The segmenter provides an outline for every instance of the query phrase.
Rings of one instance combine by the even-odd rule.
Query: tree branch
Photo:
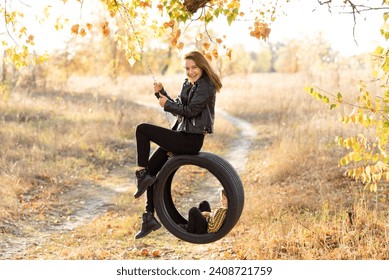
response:
[[[8,15],[7,8],[7,0],[5,0],[4,3],[4,20],[6,31],[8,35],[14,42],[17,46],[19,46],[18,44],[11,34],[8,28],[7,19]]]
[[[369,111],[371,111],[371,109],[360,105],[354,104],[345,100],[342,100],[342,102],[338,104],[341,104],[346,105],[351,107]],[[335,100],[337,99],[337,96],[334,94],[319,87],[320,86],[315,86],[315,87],[317,90],[322,92],[331,97]],[[377,115],[378,114],[386,120],[389,120],[389,118],[385,109],[381,109],[376,111]]]
[[[30,8],[33,8],[31,6],[20,0],[19,1],[21,4]]]
[[[357,15],[360,15],[367,12],[381,10],[389,10],[389,7],[374,7],[361,4],[355,4],[353,0],[343,0],[343,5],[340,7],[343,9],[347,9],[349,5],[349,7],[352,11],[346,11],[340,12],[338,13],[352,14],[353,20],[353,37],[356,44],[358,45],[358,44],[355,37],[357,21]],[[332,14],[333,2],[333,0],[327,0],[323,1],[321,0],[317,0],[320,6],[325,5],[329,6],[328,7],[328,11]],[[386,4],[383,0],[382,5]]]

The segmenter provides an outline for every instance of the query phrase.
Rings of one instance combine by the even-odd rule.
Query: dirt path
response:
[[[248,158],[248,154],[250,151],[250,147],[253,140],[256,136],[256,132],[249,122],[246,122],[245,120],[235,117],[220,109],[216,111],[219,117],[220,116],[231,122],[234,126],[238,128],[238,134],[236,140],[232,144],[229,152],[225,155],[225,159],[230,162],[235,169],[240,173],[244,170]]]
[[[113,199],[123,192],[128,192],[128,187],[123,187],[123,180],[125,174],[116,172],[107,177],[99,184],[94,184],[90,182],[85,182],[73,187],[68,191],[59,196],[59,200],[60,210],[54,210],[50,213],[49,218],[43,221],[30,222],[28,226],[24,228],[17,234],[5,235],[1,238],[0,249],[0,259],[12,259],[14,255],[22,256],[26,254],[28,248],[33,245],[39,245],[48,237],[54,233],[59,234],[70,231],[91,220],[100,214],[104,213],[112,204]],[[63,211],[71,212],[71,215],[64,214]]]
[[[106,212],[113,203],[114,199],[123,192],[130,193],[134,190],[134,186],[129,184],[128,175],[128,171],[123,169],[109,175],[101,182],[97,184],[86,182],[77,186],[62,194],[59,198],[60,204],[66,206],[71,213],[70,215],[66,215],[58,211],[54,211],[50,219],[42,224],[36,223],[27,234],[25,228],[21,234],[10,234],[2,236],[0,246],[0,259],[12,259],[16,255],[20,258],[27,257],[28,248],[32,246],[40,246],[51,234],[59,234],[71,231],[81,225],[101,214]],[[248,122],[230,115],[226,111],[218,110],[218,115],[230,122],[238,128],[238,134],[228,153],[223,157],[228,161],[240,172],[244,169],[252,140],[255,136],[255,131]],[[198,246],[188,254],[194,255],[191,258],[206,254],[209,249],[207,246]],[[150,105],[150,103],[139,102],[140,105],[154,108],[160,110],[159,106]],[[170,234],[166,230],[162,229],[160,233],[162,236]],[[134,247],[141,247],[143,243],[137,243]],[[167,254],[166,258],[174,258],[172,254]]]

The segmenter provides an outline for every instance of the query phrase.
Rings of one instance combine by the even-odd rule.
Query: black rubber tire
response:
[[[244,191],[242,183],[239,176],[231,164],[219,156],[206,152],[201,152],[196,155],[176,155],[170,158],[165,164],[157,176],[154,188],[154,203],[157,214],[161,222],[170,233],[182,240],[192,243],[202,244],[209,243],[219,240],[230,232],[239,220],[244,206]],[[214,233],[198,234],[190,234],[177,225],[188,222],[178,211],[173,202],[171,190],[171,186],[173,178],[177,170],[183,165],[194,165],[208,170],[220,183],[226,192],[228,201],[228,209],[226,218],[224,223],[218,232]]]

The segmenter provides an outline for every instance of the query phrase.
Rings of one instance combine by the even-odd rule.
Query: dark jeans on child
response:
[[[206,201],[202,201],[199,205],[199,207],[192,207],[189,211],[188,218],[187,231],[191,233],[200,234],[202,234],[207,233],[208,229],[208,223],[206,217],[203,216],[201,212],[208,211],[206,212],[211,212],[211,208],[209,203]]]

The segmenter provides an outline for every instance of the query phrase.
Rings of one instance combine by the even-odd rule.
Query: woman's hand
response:
[[[160,92],[163,88],[163,87],[162,83],[158,82],[154,82],[154,92],[156,93]]]
[[[168,99],[167,97],[161,94],[158,96],[160,96],[158,100],[159,100],[159,103],[161,107],[164,107],[165,104]]]

